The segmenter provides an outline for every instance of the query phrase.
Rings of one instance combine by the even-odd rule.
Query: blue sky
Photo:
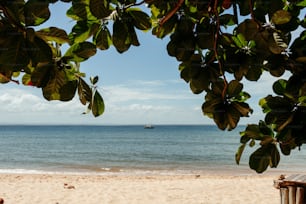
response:
[[[126,53],[120,54],[112,47],[106,51],[98,51],[96,55],[85,62],[81,64],[81,70],[87,74],[87,81],[90,76],[99,75],[100,79],[98,85],[106,106],[105,114],[95,119],[91,114],[85,115],[80,114],[85,110],[85,106],[81,105],[77,97],[70,102],[46,101],[43,97],[40,89],[13,84],[0,85],[0,124],[91,124],[95,125],[120,124],[213,124],[213,121],[202,114],[201,107],[205,94],[195,95],[190,91],[189,86],[180,77],[178,69],[178,63],[173,57],[169,57],[166,50],[167,39],[162,40],[152,36],[150,31],[146,33],[139,32],[140,47],[132,47]],[[255,122],[262,117],[261,110],[258,106],[258,99],[265,96],[266,91],[271,89],[272,80],[266,75],[261,78],[260,83],[254,83],[248,82],[246,89],[252,96],[250,103],[254,111],[250,118],[243,119],[240,123],[250,123]],[[48,22],[42,25],[45,27],[57,25],[65,29],[68,33],[74,24],[65,14],[69,4],[57,3],[51,7],[52,17]]]

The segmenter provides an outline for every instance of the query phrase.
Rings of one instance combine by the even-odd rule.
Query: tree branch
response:
[[[14,80],[9,78],[1,73],[0,72],[0,77],[2,77],[8,81],[14,82],[15,83],[19,85],[20,84],[18,80]]]
[[[139,6],[145,3],[145,1],[144,0],[138,3],[135,3],[127,5],[124,9],[127,9],[134,6]]]
[[[182,5],[184,2],[184,0],[179,0],[175,7],[165,16],[160,20],[159,25],[161,26],[171,18],[178,10]]]
[[[252,0],[249,0],[249,8],[252,20],[255,20],[255,18],[253,10],[253,4]]]
[[[215,0],[214,5],[214,13],[216,24],[216,28],[214,38],[214,51],[215,57],[218,63],[219,67],[219,71],[222,76],[224,84],[224,88],[222,92],[222,98],[224,99],[226,94],[227,86],[228,83],[226,77],[222,68],[222,64],[219,58],[217,48],[218,50],[218,41],[220,29],[220,24],[218,10],[218,0]]]

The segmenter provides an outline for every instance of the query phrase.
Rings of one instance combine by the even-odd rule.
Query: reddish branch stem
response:
[[[222,76],[224,84],[224,88],[222,92],[222,98],[224,99],[225,97],[228,83],[226,77],[222,68],[222,63],[219,58],[217,48],[218,50],[218,41],[220,29],[220,24],[218,10],[218,0],[215,0],[214,5],[214,13],[216,20],[215,18],[216,24],[216,29],[214,37],[214,52],[216,60],[218,61],[219,71]]]
[[[184,2],[184,0],[179,0],[175,7],[165,16],[160,20],[159,25],[161,26],[171,18],[178,10],[182,5]]]
[[[252,1],[254,0],[249,0],[249,6],[250,14],[253,21],[255,18],[253,10],[253,2]]]

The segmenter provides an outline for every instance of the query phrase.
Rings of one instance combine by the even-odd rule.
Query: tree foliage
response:
[[[241,144],[236,154],[236,161],[238,165],[244,149],[248,145],[252,147],[258,142],[260,147],[250,156],[249,166],[260,173],[266,170],[268,166],[277,167],[281,153],[288,156],[293,148],[299,147],[306,142],[306,35],[305,0],[181,0],[170,1],[154,0],[146,0],[138,2],[134,0],[60,0],[71,5],[65,14],[76,23],[70,32],[58,27],[36,29],[50,18],[49,4],[59,3],[59,0],[0,0],[0,83],[17,82],[21,76],[23,84],[40,88],[45,99],[67,101],[71,100],[77,93],[82,104],[87,106],[87,112],[92,112],[95,117],[101,115],[104,110],[104,102],[96,86],[99,77],[90,78],[90,85],[84,80],[85,74],[80,71],[80,63],[95,55],[98,50],[104,51],[113,46],[120,53],[128,51],[130,47],[140,45],[136,30],[149,31],[157,38],[164,38],[168,35],[167,53],[178,60],[181,78],[187,82],[194,94],[204,93],[205,97],[202,107],[203,114],[211,118],[221,130],[231,130],[237,127],[241,117],[247,117],[253,112],[247,101],[252,95],[243,90],[243,79],[257,81],[264,71],[275,77],[284,77],[285,72],[289,77],[276,80],[272,87],[274,92],[258,101],[266,117],[257,124],[249,124],[241,134]],[[61,44],[67,44],[69,48],[62,56],[61,51]],[[293,36],[293,31],[298,31],[298,36]]]

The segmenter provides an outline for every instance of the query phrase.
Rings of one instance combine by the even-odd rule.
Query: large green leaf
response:
[[[91,105],[93,115],[96,117],[101,116],[99,115],[103,114],[105,107],[103,99],[98,91],[95,91],[94,98],[92,102],[92,107]]]
[[[41,24],[48,20],[50,16],[49,5],[48,1],[34,0],[28,0],[25,5],[24,8],[25,22],[27,26],[36,26]]]
[[[38,87],[45,87],[49,81],[51,73],[54,68],[55,65],[51,63],[39,63],[35,68],[33,72],[32,71],[30,80],[32,85]]]
[[[133,25],[131,24],[127,24],[128,28],[128,34],[129,34],[127,39],[128,40],[126,41],[131,43],[131,45],[138,46],[140,45],[135,29]]]
[[[276,168],[278,166],[280,159],[280,154],[276,146],[277,145],[271,145],[271,150],[270,148],[271,154],[271,158],[270,167],[272,168]]]
[[[254,170],[258,173],[262,173],[267,169],[270,164],[271,160],[271,149],[269,148],[273,148],[273,145],[268,145],[270,146],[266,146],[258,148],[255,152],[252,153],[249,159],[249,164],[250,168]]]
[[[206,70],[201,70],[197,76],[192,78],[190,81],[190,87],[193,92],[193,93],[198,94],[205,90],[207,90],[209,86],[210,81],[209,76],[205,71]]]
[[[131,43],[129,37],[129,32],[128,25],[122,21],[120,20],[116,20],[113,25],[113,34],[112,38],[113,44],[118,52],[121,53],[122,53],[128,50],[131,45]]]
[[[93,44],[89,42],[80,42],[82,43],[78,43],[74,44],[68,49],[63,58],[69,60],[77,62],[81,62],[86,60],[92,56],[96,54],[96,46]]]
[[[78,0],[76,1],[72,1],[72,6],[69,10],[68,8],[66,15],[71,18],[75,20],[80,21],[84,20],[93,21],[97,20],[97,18],[91,13],[89,5],[90,4],[89,0]]]
[[[75,95],[77,88],[77,81],[75,80],[73,81],[69,81],[61,87],[59,91],[60,97],[60,101],[71,101]]]
[[[196,24],[196,42],[198,46],[202,49],[213,49],[214,45],[214,39],[213,26],[210,25],[208,17],[203,20],[203,22]]]
[[[38,36],[46,41],[51,41],[56,42],[60,44],[69,43],[69,39],[67,34],[65,30],[55,27],[48,27],[50,28],[45,28],[40,30],[36,32],[36,36],[37,34]]]
[[[181,33],[175,32],[176,33],[172,34],[170,38],[171,38],[170,42],[167,45],[167,51],[170,56],[174,56],[179,61],[185,61],[190,59],[194,53],[195,47],[196,47],[194,35],[186,36],[179,34]]]
[[[226,112],[228,124],[227,127],[228,130],[232,130],[236,128],[238,123],[240,119],[241,114],[240,113],[235,107],[232,106],[234,105],[230,105],[227,109],[227,114]]]
[[[109,16],[111,14],[112,10],[110,8],[109,1],[103,0],[90,0],[89,7],[92,14],[99,19],[102,19]]]
[[[132,23],[137,29],[144,30],[149,30],[151,27],[151,18],[145,13],[139,10],[133,9],[128,9],[127,11],[132,18],[133,19]]]
[[[232,107],[236,109],[240,114],[240,115],[244,117],[248,117],[250,112],[251,114],[253,111],[249,106],[247,103],[241,102],[237,102],[235,101],[231,103]]]
[[[30,60],[28,53],[26,48],[27,48],[24,37],[23,38],[22,34],[12,30],[11,32],[15,34],[13,35],[7,35],[7,36],[4,41],[0,44],[2,49],[0,51],[0,64],[2,68],[2,70],[11,71],[20,71],[29,64]],[[9,34],[7,32],[3,32],[0,36],[7,34]]]
[[[71,32],[68,36],[72,44],[73,43],[78,43],[86,41],[86,40],[94,34],[98,30],[99,26],[99,24],[91,22],[85,21],[87,20],[81,20],[83,21],[78,21],[76,25],[73,27]]]
[[[27,53],[31,60],[32,66],[36,66],[37,63],[42,62],[52,62],[52,51],[50,47],[45,41],[40,38],[36,36],[35,36],[33,40],[33,42],[27,41],[26,42],[26,46],[25,51],[26,49]]]
[[[239,95],[243,88],[243,84],[242,84],[237,80],[232,80],[228,85],[227,89],[227,93],[229,97],[234,97]]]
[[[241,33],[243,37],[244,36],[246,41],[249,41],[254,39],[258,32],[258,26],[256,22],[252,20],[248,19],[239,24],[239,25],[236,30],[238,34]],[[257,46],[257,41],[256,44]]]
[[[74,96],[76,91],[77,85],[77,81],[68,81],[64,70],[60,70],[56,67],[51,71],[50,76],[50,78],[47,84],[47,85],[42,88],[44,98],[48,100],[56,100],[67,101],[71,100]]]
[[[93,41],[100,50],[105,50],[109,48],[112,43],[111,36],[111,35],[107,27],[102,27],[96,34],[93,39]]]
[[[79,78],[78,88],[78,92],[79,98],[82,104],[85,105],[87,104],[85,103],[91,103],[92,99],[92,91],[88,84],[81,78]]]

